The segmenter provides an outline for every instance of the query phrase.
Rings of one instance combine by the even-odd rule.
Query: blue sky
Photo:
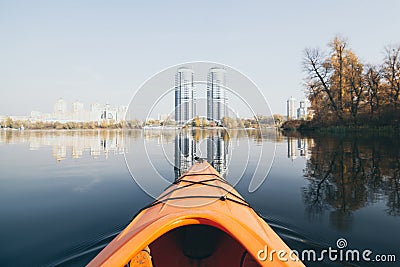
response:
[[[346,1],[342,0],[328,1],[125,1],[6,1],[0,0],[0,115],[28,115],[32,109],[51,113],[55,99],[62,97],[70,103],[76,100],[83,102],[86,109],[93,102],[127,105],[136,90],[149,77],[167,67],[189,61],[214,61],[234,67],[252,79],[265,95],[274,113],[285,114],[285,100],[292,95],[298,99],[304,98],[303,76],[301,65],[302,51],[307,47],[324,47],[337,34],[347,37],[352,48],[363,61],[373,63],[382,62],[384,46],[391,44],[399,44],[400,1]]]

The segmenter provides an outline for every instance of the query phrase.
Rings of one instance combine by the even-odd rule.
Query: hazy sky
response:
[[[269,102],[273,112],[285,114],[285,100],[292,95],[298,99],[304,98],[303,77],[301,62],[305,47],[324,47],[337,34],[347,37],[352,48],[362,60],[373,63],[380,63],[383,57],[383,50],[386,45],[400,43],[400,0],[387,1],[322,0],[308,1],[104,1],[72,1],[36,1],[0,0],[0,115],[28,115],[32,109],[52,113],[54,101],[60,97],[68,101],[70,110],[73,101],[78,100],[84,103],[86,109],[93,102],[127,105],[137,89],[147,78],[169,66],[190,61],[213,61],[231,66],[251,78],[260,88]]]

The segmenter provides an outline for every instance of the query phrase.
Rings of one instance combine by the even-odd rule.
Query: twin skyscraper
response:
[[[194,71],[188,67],[179,67],[175,76],[175,120],[178,125],[183,125],[191,121],[200,114],[197,113],[198,98],[196,90],[196,83],[202,84],[194,80]],[[211,122],[212,121],[219,125],[224,117],[228,116],[228,111],[227,107],[228,103],[226,88],[226,69],[215,67],[210,69],[209,68],[207,80],[207,120]]]

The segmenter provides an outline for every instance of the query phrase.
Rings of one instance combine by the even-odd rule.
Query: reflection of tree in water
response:
[[[395,216],[400,215],[399,177],[400,171],[400,155],[398,150],[399,144],[398,140],[358,136],[353,138],[345,137],[314,137],[315,146],[311,148],[311,156],[304,171],[309,183],[307,187],[303,188],[303,198],[307,206],[308,215],[313,219],[319,218],[325,212],[330,212],[329,218],[331,223],[339,229],[346,229],[352,226],[352,212],[365,206],[386,199],[387,213]]]
[[[400,163],[400,158],[397,158],[396,165],[393,173],[393,177],[389,182],[390,186],[389,187],[389,191],[387,205],[388,208],[386,210],[389,215],[398,216],[400,215]]]

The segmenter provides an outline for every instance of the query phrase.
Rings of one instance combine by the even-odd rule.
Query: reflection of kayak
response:
[[[89,263],[89,266],[127,266],[155,266],[245,266],[304,266],[301,262],[292,260],[295,256],[281,239],[249,205],[218,173],[208,162],[204,161],[194,165],[173,184],[165,190],[157,200],[143,209],[123,231]],[[281,260],[277,259],[280,249],[280,253]]]

